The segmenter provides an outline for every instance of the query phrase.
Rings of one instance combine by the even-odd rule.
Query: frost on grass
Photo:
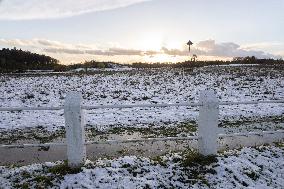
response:
[[[53,163],[37,164],[18,168],[16,167],[0,167],[0,185],[4,188],[22,187],[35,188],[130,188],[229,188],[284,188],[284,150],[283,143],[277,146],[263,146],[252,148],[245,148],[238,150],[233,150],[222,152],[216,157],[204,157],[193,151],[189,151],[185,153],[175,153],[149,159],[133,156],[127,156],[115,159],[101,159],[94,162],[89,161],[79,170],[71,170],[66,167],[66,163],[61,162]]]
[[[101,73],[90,75],[69,74],[63,75],[28,75],[24,76],[18,75],[4,75],[0,76],[0,102],[2,107],[35,106],[58,106],[63,105],[65,96],[68,91],[77,91],[82,93],[85,105],[147,104],[189,102],[197,102],[200,91],[206,88],[213,88],[217,93],[219,98],[224,101],[242,101],[275,100],[283,98],[284,94],[284,85],[283,70],[272,68],[250,67],[203,67],[188,71],[180,69],[172,70],[168,69],[136,70],[125,72]],[[86,122],[88,127],[93,127],[99,130],[106,130],[115,126],[120,127],[126,127],[135,125],[135,127],[149,127],[149,124],[153,124],[157,127],[161,126],[170,125],[169,123],[183,122],[196,120],[198,113],[197,108],[183,107],[167,107],[165,108],[143,108],[121,109],[102,109],[87,111]],[[53,131],[64,127],[64,120],[63,111],[15,111],[13,112],[1,112],[0,129],[5,130],[13,130],[17,129],[41,127]],[[220,106],[220,120],[230,121],[239,120],[246,120],[247,118],[258,119],[261,117],[278,116],[283,116],[284,110],[282,104],[263,104],[261,105],[247,105],[225,106]]]

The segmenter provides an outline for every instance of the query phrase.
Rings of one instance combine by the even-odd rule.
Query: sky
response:
[[[284,0],[240,0],[236,1],[230,0],[109,0],[24,0],[0,0],[0,48],[11,48],[15,47],[34,52],[51,56],[58,59],[65,64],[83,62],[87,60],[112,61],[124,63],[141,62],[177,62],[187,60],[195,53],[199,60],[228,60],[234,57],[253,56],[260,58],[272,58],[277,59],[284,58]],[[190,53],[186,44],[189,39],[193,42]]]

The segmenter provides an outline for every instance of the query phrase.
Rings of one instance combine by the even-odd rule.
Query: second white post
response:
[[[217,97],[214,91],[209,89],[210,90],[205,90],[200,92],[199,101],[201,104],[199,107],[198,129],[198,136],[199,134],[198,145],[199,152],[203,155],[215,155],[217,154],[218,146],[217,142],[218,126],[219,104],[218,98]]]

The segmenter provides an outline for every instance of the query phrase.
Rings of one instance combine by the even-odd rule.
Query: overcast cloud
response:
[[[101,11],[119,8],[142,2],[148,1],[150,0],[4,0],[0,1],[0,19],[5,20],[15,20],[38,19],[44,19],[57,18],[68,17],[87,13],[92,12]]]

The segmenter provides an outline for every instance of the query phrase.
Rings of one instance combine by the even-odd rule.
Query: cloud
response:
[[[134,55],[141,56],[143,55],[143,51],[139,50],[122,48],[110,48],[106,50],[99,50],[93,49],[85,50],[73,48],[45,48],[43,51],[50,53],[56,53],[75,54],[81,54],[100,55],[111,56],[122,55],[126,55],[130,56]]]
[[[76,49],[72,49],[56,48],[47,48],[43,50],[48,53],[57,53],[72,54],[84,54],[84,51]]]
[[[117,45],[106,48],[101,48],[96,44],[73,44],[56,41],[45,39],[33,39],[29,40],[17,39],[0,39],[0,46],[18,47],[22,48],[23,47],[30,50],[43,53],[47,53],[52,55],[73,55],[92,56],[138,56],[143,57],[147,56],[152,57],[156,55],[166,55],[176,57],[184,58],[188,57],[193,54],[195,54],[199,57],[208,57],[209,59],[230,58],[236,57],[255,56],[258,58],[271,58],[278,59],[282,57],[273,53],[268,53],[264,50],[248,48],[248,45],[242,47],[242,46],[232,42],[222,43],[216,43],[215,40],[206,40],[198,42],[191,47],[191,53],[188,52],[188,47],[186,46],[180,49],[171,49],[167,47],[163,47],[158,51],[149,50],[133,49],[117,47]],[[278,48],[276,52],[283,52],[283,48]]]
[[[272,48],[282,48],[284,47],[284,43],[282,42],[283,43],[279,42],[262,42],[260,43],[254,43],[242,45],[243,48],[250,49],[257,49]]]
[[[9,20],[18,20],[41,19],[47,19],[67,17],[83,14],[91,12],[101,11],[114,9],[128,6],[134,4],[144,2],[150,0],[2,0],[0,6],[0,19]]]
[[[86,54],[95,55],[111,55],[109,54],[108,53],[108,52],[100,50],[86,50],[85,52]]]
[[[19,47],[17,46],[26,47],[38,47],[42,46],[51,47],[64,48],[72,46],[71,44],[63,43],[61,42],[44,39],[33,39],[29,40],[17,39],[0,39],[0,46],[1,44],[4,45],[14,46]]]
[[[109,52],[113,54],[111,55],[142,55],[143,51],[139,50],[132,49],[116,48],[111,48],[110,47]]]
[[[216,44],[214,40],[209,40],[205,41],[202,41],[196,44],[196,46],[192,47],[190,54],[187,48],[181,49],[170,49],[166,47],[162,47],[160,51],[144,51],[136,49],[118,48],[110,48],[106,50],[91,49],[87,50],[81,50],[76,48],[72,49],[68,48],[62,49],[64,48],[48,48],[43,50],[50,53],[56,53],[77,54],[101,55],[110,56],[124,55],[133,56],[152,56],[162,54],[173,56],[189,56],[193,54],[197,54],[198,56],[202,56],[222,58],[244,57],[249,56],[255,56],[258,58],[273,58],[278,59],[283,58],[279,55],[276,55],[259,50],[247,49],[242,49],[240,45],[233,43],[224,43]]]
[[[169,49],[165,47],[162,47],[161,50],[164,54],[175,56],[189,56],[189,54],[188,50],[186,51],[187,50],[173,49]]]
[[[216,43],[215,40],[204,40],[206,41],[201,41],[196,44],[193,49],[193,51],[197,51],[199,55],[200,54],[204,56],[208,56],[227,57],[240,57],[251,56],[255,56],[259,58],[281,58],[281,56],[279,56],[259,50],[255,50],[251,49],[243,48],[239,45],[235,43],[231,42],[223,43]]]
[[[33,41],[39,44],[39,45],[51,47],[55,47],[62,48],[67,46],[71,46],[57,41],[53,41],[45,39],[34,39]]]
[[[152,56],[157,54],[161,54],[160,53],[159,51],[150,50],[146,50],[148,51],[144,51],[143,54],[148,56]]]
[[[16,46],[31,46],[35,45],[33,41],[32,40],[28,40],[14,39],[0,39],[0,45]]]

